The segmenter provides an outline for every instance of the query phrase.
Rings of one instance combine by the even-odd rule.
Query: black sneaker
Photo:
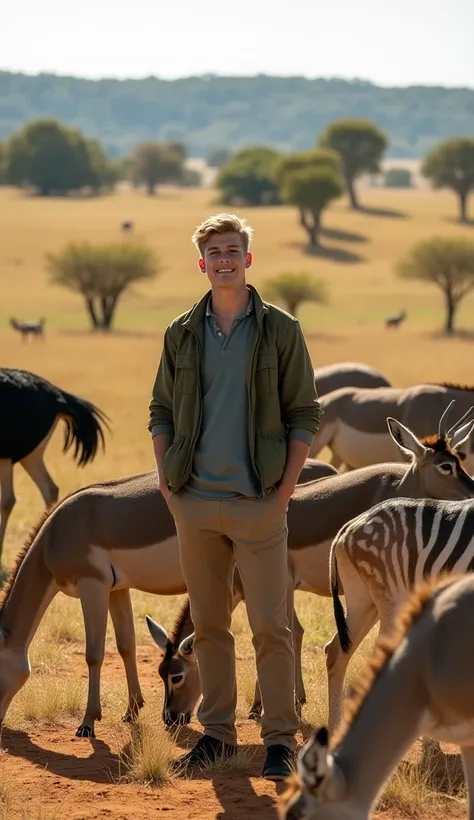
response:
[[[263,777],[268,780],[279,781],[286,779],[294,770],[294,765],[295,755],[287,746],[280,744],[275,744],[268,747],[266,759],[263,770]]]
[[[208,735],[204,734],[197,742],[193,748],[186,754],[171,761],[171,768],[181,774],[192,767],[203,767],[213,763],[220,758],[229,758],[234,757],[237,753],[237,746],[232,744],[227,744]]]

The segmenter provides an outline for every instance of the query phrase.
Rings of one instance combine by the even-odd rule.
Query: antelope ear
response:
[[[402,452],[409,456],[417,458],[421,458],[427,449],[409,428],[405,427],[402,423],[391,417],[387,417],[387,423],[390,434],[397,445]]]
[[[188,657],[193,653],[194,649],[194,631],[192,634],[183,639],[179,645],[178,649],[178,653],[184,657]]]
[[[344,775],[329,751],[329,737],[327,727],[321,727],[314,731],[299,753],[297,763],[297,771],[306,790],[326,802],[335,802],[343,799],[346,788]]]
[[[146,615],[146,622],[151,636],[158,647],[164,651],[165,651],[169,641],[168,635],[165,629],[164,629],[150,617],[151,616]]]
[[[474,419],[464,425],[455,432],[451,439],[450,443],[453,450],[455,450],[461,445],[468,440],[471,435],[474,428]]]

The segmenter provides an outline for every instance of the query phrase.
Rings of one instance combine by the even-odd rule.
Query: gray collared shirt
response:
[[[248,343],[255,319],[254,302],[252,294],[247,308],[235,318],[227,337],[223,334],[211,309],[211,299],[207,305],[204,326],[204,344],[201,368],[202,414],[201,432],[195,450],[191,474],[186,487],[190,492],[202,497],[217,499],[236,498],[240,496],[259,497],[260,491],[251,463],[248,445],[248,403],[246,377]]]

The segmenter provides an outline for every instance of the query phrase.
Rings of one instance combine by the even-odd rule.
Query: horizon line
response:
[[[217,72],[205,72],[198,74],[188,74],[169,77],[152,74],[136,76],[122,76],[112,75],[90,76],[86,74],[63,73],[49,70],[40,70],[33,72],[0,66],[0,73],[35,78],[43,76],[54,77],[60,79],[72,79],[93,82],[113,81],[118,82],[141,82],[145,80],[156,80],[160,82],[177,82],[185,80],[205,80],[218,79],[235,80],[264,78],[286,80],[304,80],[308,82],[320,81],[331,82],[341,82],[349,84],[357,84],[383,88],[388,90],[418,88],[423,88],[453,90],[474,90],[474,85],[448,85],[440,83],[415,82],[397,85],[381,83],[370,79],[354,76],[350,77],[341,75],[324,75],[286,74],[259,72],[248,74],[225,74]]]

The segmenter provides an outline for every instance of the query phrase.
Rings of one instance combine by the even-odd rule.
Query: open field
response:
[[[146,428],[149,398],[166,323],[202,293],[207,282],[199,273],[190,236],[197,222],[218,208],[213,191],[179,191],[167,188],[154,199],[130,192],[94,200],[37,200],[0,188],[0,365],[27,368],[94,402],[110,416],[112,432],[107,439],[107,450],[83,471],[61,453],[63,430],[56,429],[45,460],[63,494],[89,483],[154,468],[151,444]],[[109,633],[107,657],[102,676],[103,722],[97,726],[97,740],[76,739],[73,735],[85,702],[86,676],[82,619],[78,602],[58,596],[49,610],[31,647],[33,674],[9,711],[0,758],[0,819],[48,820],[62,812],[75,819],[150,820],[165,811],[174,818],[244,818],[251,812],[261,818],[275,817],[274,803],[278,788],[257,778],[263,758],[257,728],[244,719],[253,694],[254,662],[245,610],[239,606],[234,620],[239,668],[239,738],[250,754],[233,774],[217,773],[209,778],[155,785],[149,783],[159,764],[152,752],[168,742],[159,725],[163,692],[156,671],[158,653],[147,633],[144,616],[147,612],[169,628],[179,610],[180,598],[158,598],[133,592],[142,686],[147,704],[141,719],[143,755],[135,755],[132,782],[125,758],[136,750],[137,736],[120,723],[126,691],[122,667]],[[460,335],[448,341],[438,333],[442,323],[442,296],[433,288],[398,281],[392,272],[395,261],[418,239],[436,234],[474,236],[474,229],[455,225],[456,203],[452,195],[424,192],[362,191],[367,213],[351,214],[343,201],[325,215],[324,250],[312,257],[305,252],[305,237],[291,208],[242,209],[255,229],[254,266],[248,279],[264,292],[265,279],[281,270],[305,270],[326,280],[331,300],[327,307],[304,305],[300,316],[315,366],[340,360],[360,360],[379,367],[394,384],[405,385],[426,379],[474,382],[474,295],[466,299],[459,314]],[[90,334],[79,296],[49,284],[43,256],[72,240],[106,241],[120,237],[120,222],[126,218],[135,220],[135,236],[145,239],[160,255],[164,272],[155,281],[136,288],[119,307],[116,333],[106,336]],[[309,703],[304,712],[305,730],[326,717],[325,666],[321,647],[334,630],[329,602],[299,592],[296,607],[305,629],[303,663]],[[464,796],[447,797],[431,792],[415,772],[395,777],[381,805],[380,816],[392,820],[410,816],[455,818],[464,816]],[[6,559],[8,567],[43,508],[38,491],[20,468],[15,475],[16,506],[7,532]],[[8,325],[9,316],[24,318],[47,317],[45,342],[24,343]],[[397,331],[384,330],[383,317],[404,308],[409,320]],[[183,746],[198,723],[176,740]],[[356,675],[361,653],[351,669]]]

